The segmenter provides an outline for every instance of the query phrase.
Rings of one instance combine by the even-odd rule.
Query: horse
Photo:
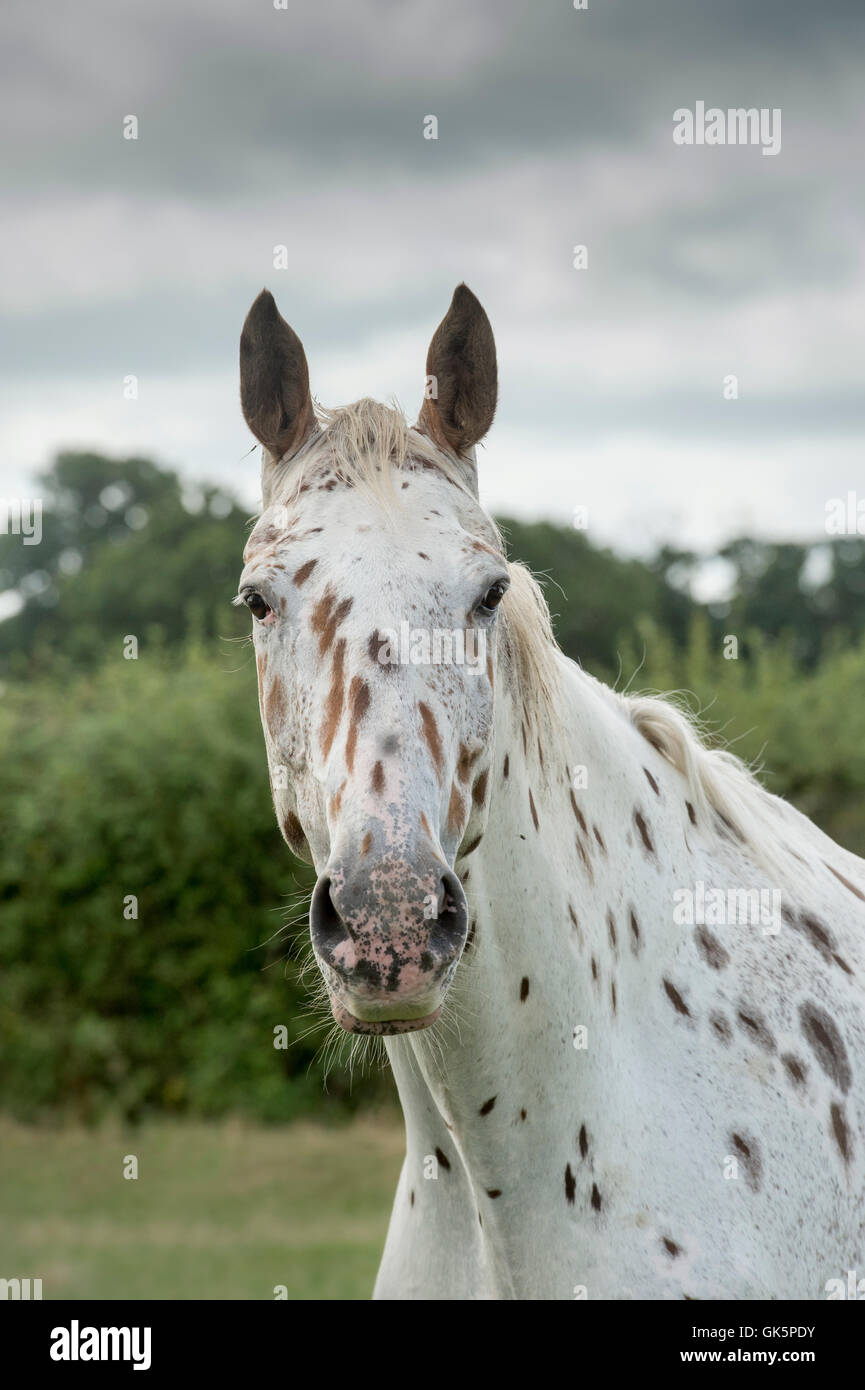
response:
[[[818,1299],[865,1265],[865,1026],[865,861],[839,847],[725,749],[712,748],[674,700],[614,692],[558,649],[542,591],[525,567],[508,560],[499,530],[478,502],[477,447],[491,426],[498,396],[495,340],[486,312],[463,283],[429,344],[423,402],[413,427],[400,410],[368,399],[330,411],[312,402],[305,349],[266,290],[251,305],[239,343],[243,417],[262,448],[262,510],[246,545],[238,601],[251,609],[261,714],[276,814],[287,846],[317,872],[309,913],[311,943],[336,1025],[387,1050],[404,1114],[407,1146],[373,1297],[381,1299]],[[420,639],[438,632],[455,637],[446,651]]]

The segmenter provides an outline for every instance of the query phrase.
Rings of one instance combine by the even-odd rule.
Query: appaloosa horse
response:
[[[474,447],[491,426],[497,395],[495,348],[488,318],[470,290],[460,285],[428,351],[426,396],[416,425],[370,399],[331,413],[313,407],[303,346],[265,291],[253,303],[241,336],[241,396],[246,421],[263,447],[263,511],[246,548],[239,598],[252,610],[262,716],[277,815],[288,845],[319,873],[310,909],[311,939],[336,1020],[348,1032],[384,1035],[405,1115],[408,1146],[375,1292],[379,1298],[825,1298],[831,1281],[865,1276],[865,1031],[865,864],[755,782],[735,758],[705,748],[688,721],[666,701],[618,696],[564,658],[553,642],[546,605],[525,568],[506,562],[499,533],[478,502]],[[436,660],[428,633],[454,637]]]

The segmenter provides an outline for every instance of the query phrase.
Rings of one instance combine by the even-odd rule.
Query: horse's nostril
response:
[[[431,924],[430,937],[430,947],[443,957],[451,957],[459,950],[465,939],[467,924],[467,906],[464,892],[458,878],[451,871],[447,871],[440,880],[438,902],[438,918]]]
[[[325,877],[319,880],[314,890],[310,906],[310,928],[313,945],[316,951],[325,958],[329,957],[336,948],[351,935],[333,903],[331,879]]]

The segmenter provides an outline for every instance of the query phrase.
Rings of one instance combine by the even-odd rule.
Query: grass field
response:
[[[106,1127],[98,1130],[31,1128],[0,1118],[0,1278],[42,1278],[43,1298],[170,1299],[273,1299],[275,1285],[286,1285],[288,1299],[367,1299],[371,1294],[403,1153],[401,1119],[388,1111],[335,1128],[305,1122],[282,1128],[263,1128],[242,1123],[152,1122],[133,1130]],[[138,1157],[138,1180],[123,1178],[125,1156]]]

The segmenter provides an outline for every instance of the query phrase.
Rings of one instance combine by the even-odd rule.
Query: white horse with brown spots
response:
[[[384,1035],[405,1115],[408,1146],[375,1293],[381,1298],[825,1298],[831,1281],[865,1276],[865,1027],[865,865],[756,783],[734,758],[705,748],[683,715],[662,700],[623,698],[592,679],[555,648],[544,601],[527,571],[506,561],[498,531],[478,503],[474,447],[491,425],[497,394],[492,330],[478,300],[461,285],[428,350],[429,391],[416,426],[371,400],[329,413],[314,410],[303,348],[266,291],[253,303],[241,337],[242,404],[248,424],[263,446],[263,512],[248,543],[239,594],[253,612],[263,722],[277,814],[288,844],[319,873],[310,911],[312,943],[338,1025],[350,1032]],[[422,637],[439,632],[455,639],[446,658]]]

